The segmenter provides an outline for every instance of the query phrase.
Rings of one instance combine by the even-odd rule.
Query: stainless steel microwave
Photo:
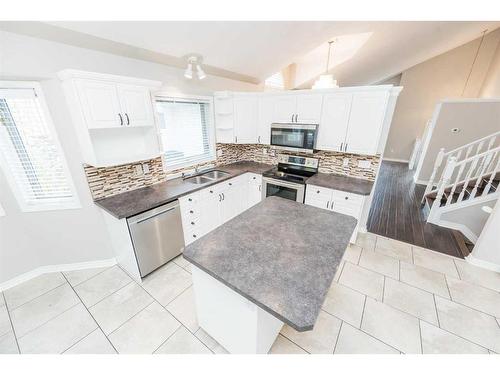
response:
[[[318,125],[316,124],[277,123],[273,123],[271,126],[271,135],[270,144],[277,148],[301,152],[312,152],[316,146],[317,132]]]

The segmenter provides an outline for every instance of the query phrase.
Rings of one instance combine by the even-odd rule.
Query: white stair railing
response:
[[[436,194],[428,218],[428,222],[433,222],[438,218],[440,210],[464,201],[471,202],[473,199],[483,197],[490,193],[495,179],[500,172],[500,146],[459,161],[456,155],[448,158],[442,175],[435,190]],[[479,195],[478,192],[480,185],[485,183],[483,190]],[[444,206],[442,203],[444,194],[447,194]],[[461,189],[455,200],[457,188]],[[466,171],[463,178],[464,171]]]
[[[481,153],[489,151],[495,147],[497,140],[500,140],[500,131],[492,134],[460,147],[454,149],[450,151],[446,152],[444,148],[441,148],[436,157],[432,172],[426,187],[421,203],[424,204],[426,195],[440,187],[441,181],[444,177],[445,170],[451,158],[454,157],[456,162],[459,162],[481,154]]]

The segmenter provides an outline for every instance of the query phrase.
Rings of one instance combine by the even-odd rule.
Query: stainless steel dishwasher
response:
[[[127,220],[141,277],[145,276],[181,253],[184,246],[184,239],[180,209],[178,200],[129,218]]]

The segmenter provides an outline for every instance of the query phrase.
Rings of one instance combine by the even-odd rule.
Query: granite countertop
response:
[[[342,175],[322,173],[318,173],[308,179],[306,183],[309,184],[343,191],[361,195],[370,195],[374,182],[369,180]]]
[[[115,195],[94,201],[97,205],[115,217],[119,219],[127,218],[154,208],[175,200],[183,196],[245,173],[249,172],[261,174],[273,167],[272,165],[248,161],[243,162],[238,162],[223,166],[215,167],[214,169],[229,172],[229,175],[215,181],[203,184],[193,184],[185,181],[181,178],[177,178],[134,190]]]
[[[357,222],[353,217],[317,208],[277,197],[269,197],[186,247],[183,254],[184,258],[277,318],[299,331],[312,330],[331,284]]]

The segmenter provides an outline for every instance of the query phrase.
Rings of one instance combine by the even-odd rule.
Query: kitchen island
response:
[[[191,263],[198,321],[201,327],[231,353],[267,353],[285,322],[298,331],[312,330],[334,276],[343,256],[357,222],[353,217],[317,208],[277,197],[269,197],[185,248],[183,256]]]

